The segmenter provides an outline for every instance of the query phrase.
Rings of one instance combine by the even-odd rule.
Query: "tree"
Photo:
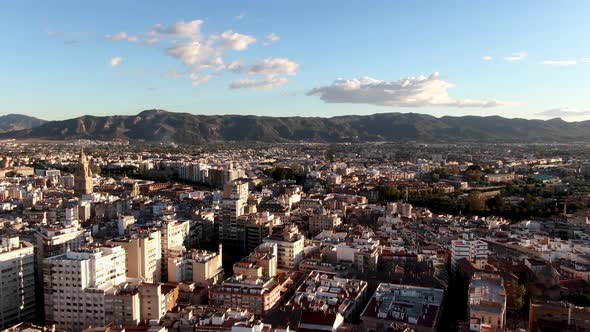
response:
[[[485,208],[485,203],[482,196],[481,192],[477,191],[473,191],[468,194],[466,205],[467,203],[467,209],[471,211],[476,211],[474,212],[483,211]]]
[[[465,171],[463,175],[464,179],[471,182],[476,182],[480,181],[482,174],[482,170],[480,166],[476,165],[470,165]]]
[[[519,312],[523,309],[524,305],[524,296],[526,292],[526,288],[521,284],[515,281],[509,281],[505,284],[507,299],[507,308],[510,312],[515,314]]]

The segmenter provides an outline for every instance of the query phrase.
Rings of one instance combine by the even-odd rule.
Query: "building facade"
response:
[[[35,304],[35,283],[34,260],[34,248],[31,243],[24,241],[20,241],[18,237],[3,237],[0,249],[0,328],[6,328],[19,322],[34,320],[36,315]]]

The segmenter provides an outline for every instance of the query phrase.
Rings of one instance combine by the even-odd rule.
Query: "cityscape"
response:
[[[0,332],[437,332],[513,332],[590,331],[590,110],[586,112],[590,49],[580,40],[590,32],[590,6],[582,1],[373,1],[361,2],[182,1],[166,4],[155,1],[58,2],[25,1],[1,3],[0,18],[7,34],[0,89],[7,95],[0,119]],[[416,66],[431,70],[429,75],[412,76]],[[432,54],[424,56],[424,43],[432,44]],[[335,67],[347,78],[334,79]],[[548,51],[562,46],[555,59]],[[505,24],[525,28],[514,33]],[[27,51],[36,42],[35,59]],[[16,29],[26,18],[30,26]],[[460,50],[444,49],[456,42]],[[529,88],[515,89],[526,80]]]

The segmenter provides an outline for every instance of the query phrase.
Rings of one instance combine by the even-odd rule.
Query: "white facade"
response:
[[[487,263],[488,253],[488,247],[487,243],[481,240],[452,240],[451,243],[451,265],[453,269],[456,269],[459,260],[464,258],[473,263],[478,267],[482,267]]]
[[[18,237],[8,237],[2,239],[0,251],[0,328],[4,329],[16,323],[24,321],[29,321],[35,318],[35,292],[34,249],[33,245],[27,242],[21,242]]]
[[[125,282],[126,278],[125,267],[125,251],[121,246],[97,247],[91,251],[79,252],[71,252],[45,259],[43,263],[43,275],[45,306],[45,316],[48,324],[55,324],[57,329],[71,331],[80,331],[89,326],[103,326],[107,323],[105,317],[105,292],[115,286]]]

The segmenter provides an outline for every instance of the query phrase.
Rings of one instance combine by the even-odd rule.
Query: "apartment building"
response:
[[[319,213],[315,213],[310,215],[308,224],[309,230],[311,234],[315,235],[319,233],[324,230],[332,230],[336,227],[342,224],[342,220],[338,215],[327,210],[322,208]]]
[[[35,283],[34,260],[34,248],[32,244],[28,242],[19,240],[19,237],[3,237],[0,248],[0,328],[4,329],[19,322],[34,320],[36,315],[35,304]]]
[[[277,275],[278,253],[278,247],[276,243],[264,243],[257,247],[254,251],[240,261],[235,263],[233,266],[233,271],[235,275],[243,275],[255,277],[265,277],[270,278]]]
[[[374,294],[369,301],[361,316],[362,323],[365,328],[376,331],[386,331],[391,325],[396,323],[404,325],[418,332],[432,332],[437,331],[438,320],[439,320],[444,293],[442,289],[419,287],[415,286],[380,283]]]
[[[193,282],[200,287],[208,287],[218,283],[223,278],[222,257],[222,247],[220,244],[218,252],[214,252],[203,250],[198,250],[194,249],[188,252],[180,253],[179,257],[168,259],[168,281],[180,283],[183,282]]]
[[[303,250],[305,237],[301,234],[296,226],[288,226],[278,230],[263,240],[264,243],[273,243],[277,244],[278,250],[278,269],[295,270],[303,258]]]
[[[190,230],[190,221],[182,221],[171,219],[165,219],[160,226],[161,238],[162,276],[163,281],[166,281],[168,274],[168,259],[174,259],[175,255],[173,255],[172,251],[180,251],[184,249],[184,246],[188,238]]]
[[[148,283],[160,282],[162,278],[161,270],[162,266],[161,232],[157,229],[141,230],[125,238],[111,240],[110,243],[123,247],[126,253],[126,273],[128,278],[138,278]]]
[[[306,278],[296,291],[294,296],[287,305],[296,309],[300,309],[305,311],[320,312],[331,314],[340,314],[346,318],[350,318],[361,310],[366,298],[367,292],[367,281],[339,277],[336,273],[332,273],[314,270],[310,272]]]
[[[477,272],[473,275],[468,291],[469,301],[470,330],[475,331],[482,331],[486,329],[499,330],[503,330],[506,322],[506,291],[504,287],[503,279],[500,275],[488,273]]]
[[[456,270],[458,261],[462,259],[466,259],[472,263],[479,268],[483,267],[487,263],[488,255],[488,244],[481,240],[473,239],[467,240],[461,239],[451,241],[451,266],[453,270]]]
[[[44,302],[46,323],[55,324],[56,328],[69,331],[80,331],[89,326],[101,326],[106,324],[105,296],[106,292],[117,285],[124,283],[126,279],[125,268],[125,250],[120,246],[111,245],[109,246],[94,247],[85,251],[69,252],[45,259],[43,263]]]
[[[281,290],[284,286],[280,278],[275,277],[273,278],[257,277],[242,275],[235,275],[225,280],[219,285],[213,286],[209,291],[209,300],[211,304],[231,308],[235,308],[248,310],[258,315],[263,315],[275,307],[281,297]]]

